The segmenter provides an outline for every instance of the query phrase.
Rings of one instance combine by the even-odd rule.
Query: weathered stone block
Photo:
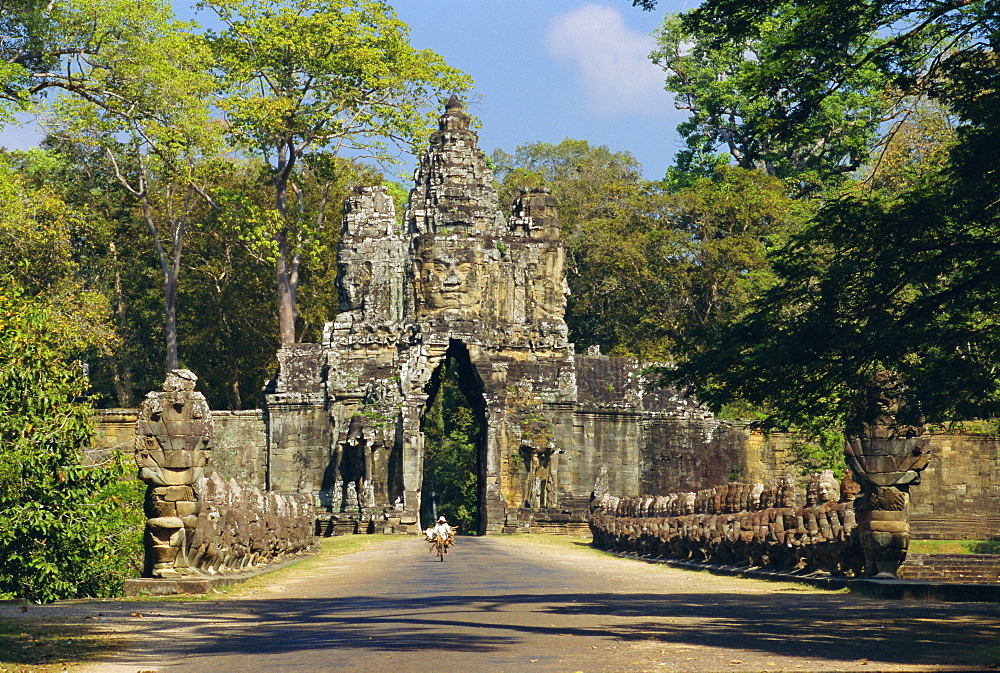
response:
[[[162,489],[160,496],[163,500],[168,502],[191,501],[195,500],[194,492],[191,486],[179,486],[169,486]]]

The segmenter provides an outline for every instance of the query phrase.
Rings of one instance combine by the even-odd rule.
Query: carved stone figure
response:
[[[362,489],[360,496],[360,504],[362,508],[369,509],[375,507],[375,502],[374,487],[372,481],[369,479],[364,479]]]
[[[909,543],[909,488],[920,482],[920,473],[927,465],[930,454],[929,440],[921,436],[924,430],[922,423],[904,400],[905,387],[896,372],[881,372],[872,379],[864,405],[849,422],[845,453],[846,461],[863,492],[855,502],[855,510],[859,526],[859,533],[866,560],[866,575],[893,579],[905,558]]]
[[[190,573],[188,558],[190,542],[201,510],[191,486],[204,475],[212,432],[211,414],[204,396],[194,390],[197,377],[187,369],[178,369],[168,373],[162,391],[148,393],[140,406],[136,426],[135,459],[139,469],[139,477],[150,486],[145,503],[147,522],[145,542],[148,573],[155,577],[171,577]]]
[[[154,578],[170,578],[188,575],[234,571],[306,550],[312,543],[313,518],[305,496],[265,494],[256,489],[243,489],[233,480],[227,481],[215,472],[206,473],[213,428],[211,413],[203,394],[194,390],[197,378],[191,371],[180,369],[169,372],[162,391],[150,392],[140,406],[136,425],[135,456],[140,478],[148,484],[145,505],[147,520],[145,540],[146,554],[145,575]]]
[[[345,499],[345,509],[349,511],[359,511],[360,503],[358,496],[356,484],[353,480],[347,483],[347,487]]]
[[[414,275],[417,279],[420,302],[419,307],[424,312],[436,312],[444,310],[474,310],[480,303],[481,291],[478,280],[478,269],[481,263],[474,244],[465,239],[450,240],[439,237],[424,237],[421,241],[418,257],[414,263]]]

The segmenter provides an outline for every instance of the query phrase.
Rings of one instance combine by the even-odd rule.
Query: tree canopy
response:
[[[666,373],[667,379],[695,383],[699,397],[717,405],[736,398],[767,405],[777,421],[802,423],[819,417],[842,425],[858,406],[869,379],[882,370],[901,374],[911,403],[927,420],[942,421],[995,415],[1000,410],[997,315],[998,224],[996,212],[997,170],[994,148],[1000,135],[996,88],[997,13],[990,2],[791,2],[778,5],[710,0],[684,17],[686,24],[716,46],[759,36],[763,25],[785,23],[783,40],[761,67],[769,82],[799,87],[796,106],[774,126],[775,137],[793,137],[801,123],[813,117],[854,73],[874,67],[895,95],[929,98],[944,108],[936,119],[953,119],[945,139],[932,145],[933,151],[904,152],[903,164],[920,170],[896,172],[898,182],[870,192],[851,190],[829,195],[813,221],[776,259],[779,282],[753,305],[749,314],[721,334],[715,346]]]
[[[215,55],[219,86],[218,107],[224,112],[232,141],[243,150],[258,156],[271,170],[274,202],[273,211],[253,223],[253,236],[272,243],[276,269],[280,340],[283,345],[296,342],[297,293],[301,260],[324,220],[326,201],[322,201],[317,212],[305,212],[293,175],[298,161],[311,154],[316,171],[326,156],[327,171],[336,165],[329,160],[343,152],[391,161],[394,147],[414,148],[427,137],[436,106],[445,94],[463,91],[472,84],[467,76],[450,67],[434,51],[414,49],[409,43],[408,28],[385,2],[362,0],[213,0],[204,3],[227,27],[220,32],[209,31],[206,38]]]

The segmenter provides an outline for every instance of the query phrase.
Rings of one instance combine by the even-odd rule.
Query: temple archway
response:
[[[566,306],[565,253],[554,197],[545,190],[524,191],[516,200],[510,218],[500,210],[492,173],[459,99],[451,98],[421,158],[405,215],[400,219],[385,187],[354,187],[347,202],[338,247],[339,314],[325,326],[321,343],[287,346],[278,351],[279,375],[267,391],[267,480],[271,489],[313,494],[334,529],[417,533],[446,500],[425,477],[437,471],[425,440],[427,416],[449,375],[479,429],[465,436],[464,478],[468,487],[460,498],[480,534],[533,530],[582,531],[598,475],[621,495],[637,495],[640,483],[660,482],[667,466],[656,444],[685,431],[675,423],[704,413],[696,404],[674,391],[650,392],[637,361],[576,353],[563,318]],[[706,435],[699,425],[690,432]]]
[[[451,340],[444,357],[438,365],[425,389],[428,396],[420,427],[424,436],[421,493],[421,525],[426,528],[442,515],[463,534],[482,534],[486,527],[485,508],[486,439],[487,435],[486,410],[482,382],[471,361],[468,349],[460,340]]]

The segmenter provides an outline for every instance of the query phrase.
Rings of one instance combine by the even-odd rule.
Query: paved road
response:
[[[890,602],[775,583],[719,577],[609,557],[582,546],[520,538],[465,538],[443,564],[432,559],[423,542],[413,538],[390,539],[366,550],[330,560],[306,571],[295,570],[279,583],[249,596],[197,603],[146,603],[142,617],[132,619],[135,643],[117,661],[94,670],[114,672],[159,671],[165,673],[251,671],[463,671],[678,671],[847,670],[872,671],[975,670],[1000,658],[1000,605],[926,602]]]

